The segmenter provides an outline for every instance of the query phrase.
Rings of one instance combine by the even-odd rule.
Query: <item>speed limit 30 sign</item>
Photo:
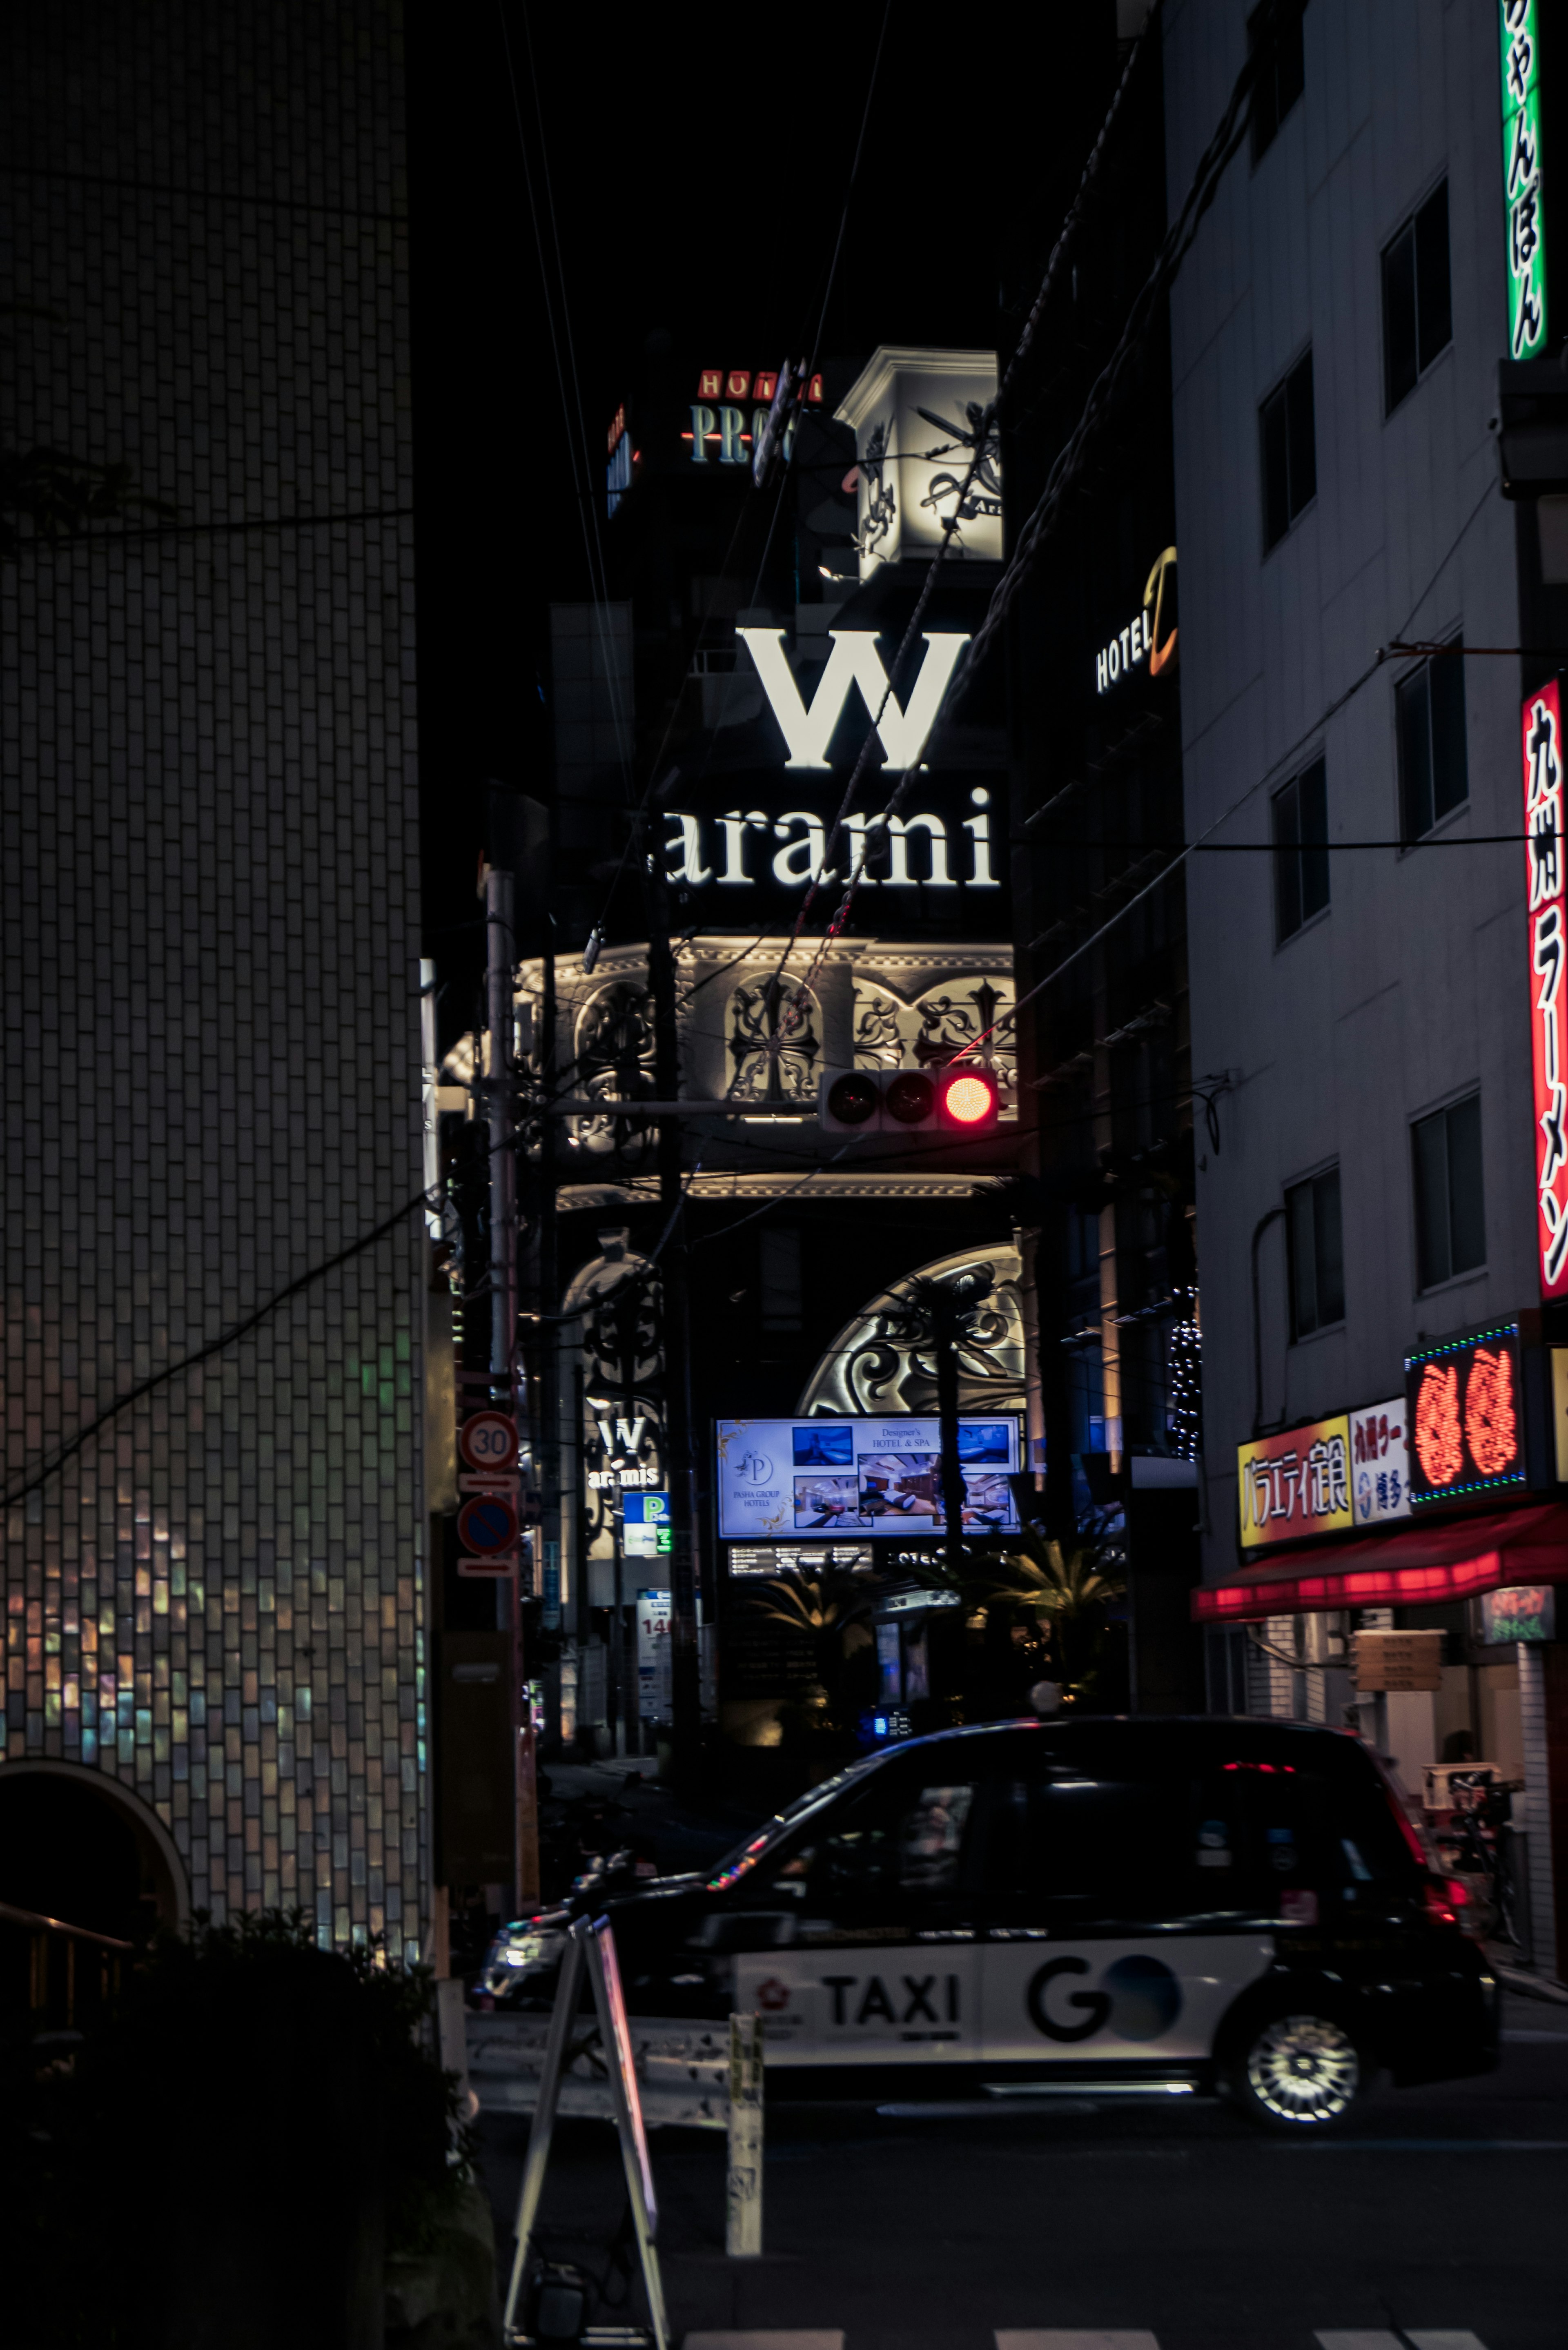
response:
[[[459,1446],[465,1464],[478,1471],[504,1471],[516,1469],[518,1451],[518,1433],[515,1421],[509,1414],[489,1409],[468,1417],[460,1430]]]

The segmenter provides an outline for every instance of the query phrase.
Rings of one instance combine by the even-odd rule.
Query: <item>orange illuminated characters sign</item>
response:
[[[1414,1512],[1525,1483],[1525,1471],[1519,1325],[1508,1324],[1439,1343],[1407,1358],[1407,1399],[1411,1430],[1410,1498]]]
[[[1354,1525],[1348,1414],[1257,1440],[1238,1449],[1240,1535],[1243,1548],[1349,1530]]]
[[[1525,700],[1522,715],[1522,755],[1526,830],[1535,1152],[1538,1207],[1537,1243],[1542,1295],[1549,1299],[1568,1295],[1568,990],[1563,967],[1568,946],[1568,899],[1564,866],[1562,720],[1559,682],[1554,679]]]

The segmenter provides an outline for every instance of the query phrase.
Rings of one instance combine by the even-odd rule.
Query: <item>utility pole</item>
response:
[[[694,1775],[701,1740],[701,1697],[697,1617],[697,1514],[694,1436],[691,1409],[689,1264],[682,1199],[681,1121],[669,1113],[658,1120],[658,1166],[662,1228],[670,1231],[660,1266],[664,1304],[665,1440],[671,1526],[671,1668],[672,1759],[677,1778]],[[656,1093],[662,1101],[675,1101],[680,1086],[675,965],[671,949],[667,882],[656,857],[648,860],[644,838],[650,992],[653,1003]]]
[[[490,1224],[491,1333],[490,1368],[493,1403],[516,1420],[519,1398],[516,1367],[518,1315],[518,1233],[515,1135],[517,1087],[514,1050],[514,981],[516,956],[513,875],[491,866],[485,873],[486,964],[486,1100]],[[514,1769],[514,1836],[515,1906],[520,1908],[539,1897],[535,1727],[524,1692],[525,1668],[522,1627],[521,1572],[514,1574],[510,1584],[512,1653],[510,1708]]]
[[[935,1347],[946,1565],[956,1587],[962,1580],[964,1558],[962,1534],[963,1482],[959,1450],[959,1317],[957,1295],[950,1284],[938,1281],[929,1291]]]

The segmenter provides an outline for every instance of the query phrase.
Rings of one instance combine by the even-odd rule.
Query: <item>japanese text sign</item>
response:
[[[1355,1522],[1359,1526],[1407,1518],[1410,1513],[1407,1443],[1405,1402],[1403,1396],[1350,1413],[1351,1473]]]
[[[1568,924],[1568,903],[1565,899],[1563,818],[1563,756],[1560,688],[1555,679],[1526,699],[1522,712],[1522,747],[1526,835],[1539,1259],[1542,1295],[1548,1299],[1568,1294],[1568,1037],[1565,1034],[1564,958]]]
[[[1519,1326],[1511,1322],[1438,1343],[1407,1357],[1407,1409],[1410,1432],[1409,1486],[1413,1512],[1480,1497],[1526,1483],[1525,1430]]]
[[[1542,184],[1541,81],[1535,0],[1501,0],[1501,89],[1511,356],[1516,360],[1535,358],[1544,348],[1548,330],[1543,208]]]
[[[1244,1548],[1349,1530],[1353,1524],[1349,1418],[1344,1415],[1241,1445],[1238,1457],[1241,1542]]]
[[[1355,1687],[1361,1692],[1434,1691],[1442,1688],[1441,1665],[1444,1637],[1440,1630],[1399,1631],[1374,1630],[1356,1633],[1354,1644]]]
[[[1480,1600],[1483,1640],[1487,1645],[1550,1641],[1555,1638],[1555,1593],[1552,1585],[1503,1587],[1482,1595]]]

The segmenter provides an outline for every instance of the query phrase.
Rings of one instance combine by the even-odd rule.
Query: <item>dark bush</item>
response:
[[[426,1976],[379,1964],[376,1952],[320,1950],[301,1914],[269,1913],[161,1942],[133,1975],[114,2017],[81,2043],[16,2041],[7,2051],[4,2168],[0,2185],[16,2257],[8,2266],[6,2340],[19,2350],[255,2350],[286,2342],[295,2350],[366,2350],[380,2342],[382,2267],[387,2249],[418,2245],[454,2191],[451,2088],[416,2036],[430,1995]]]

